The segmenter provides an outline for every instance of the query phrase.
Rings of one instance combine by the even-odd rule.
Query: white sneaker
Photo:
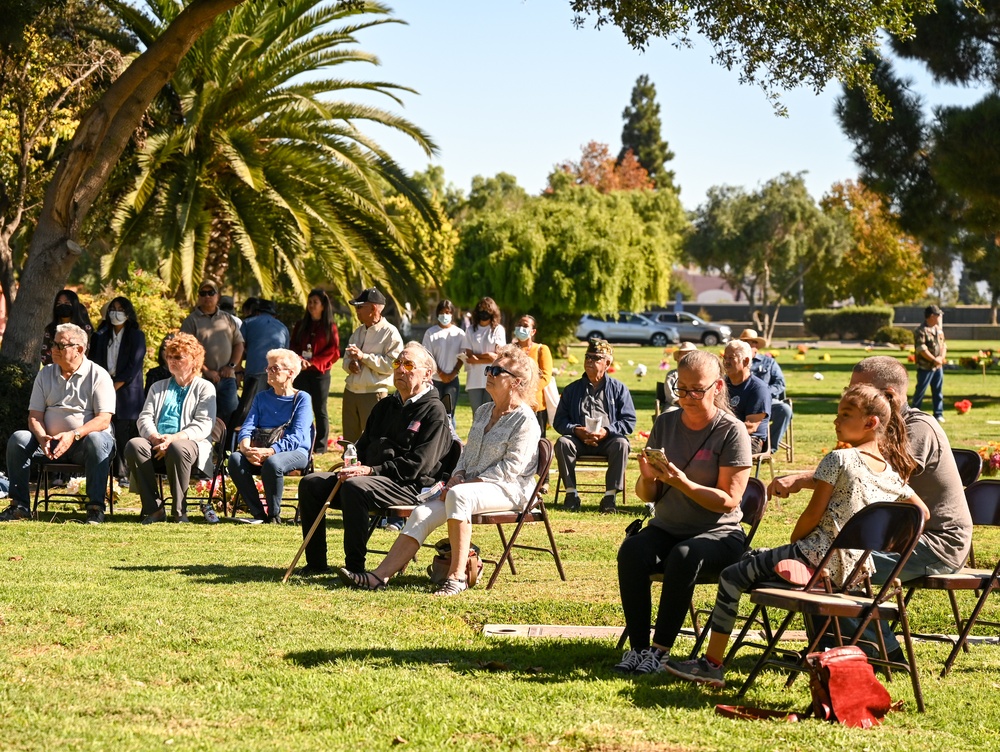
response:
[[[638,651],[632,650],[628,650],[623,655],[621,661],[613,666],[612,670],[618,673],[627,674],[633,673],[643,660],[643,654]]]
[[[945,416],[935,416],[938,423],[943,425],[946,421],[944,417]]]

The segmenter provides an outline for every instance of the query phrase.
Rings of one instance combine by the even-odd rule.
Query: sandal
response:
[[[468,581],[466,578],[459,579],[447,579],[438,589],[433,592],[433,595],[444,597],[456,595],[461,593],[469,588]]]
[[[344,585],[357,589],[372,591],[384,590],[386,586],[386,582],[382,580],[372,572],[367,571],[360,573],[353,572],[345,568],[341,567],[337,572],[339,578]]]

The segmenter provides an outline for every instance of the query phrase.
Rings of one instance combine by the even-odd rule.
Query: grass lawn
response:
[[[432,598],[423,571],[428,555],[380,594],[346,591],[333,577],[279,582],[301,538],[297,528],[200,524],[139,526],[136,497],[126,496],[113,519],[101,527],[23,522],[0,525],[0,749],[229,749],[332,750],[384,749],[763,750],[862,749],[875,750],[947,750],[998,749],[1000,652],[996,646],[974,647],[943,681],[937,678],[948,648],[931,642],[916,646],[928,713],[917,714],[906,675],[896,675],[888,689],[907,706],[875,731],[851,730],[815,721],[793,724],[747,723],[716,717],[713,704],[732,701],[735,690],[703,691],[666,678],[624,679],[609,671],[618,656],[610,639],[495,639],[482,636],[484,623],[620,625],[614,553],[631,514],[603,518],[595,513],[597,497],[584,498],[584,514],[552,513],[569,581],[564,584],[544,556],[522,553],[518,576],[505,573],[490,593],[479,588],[451,599]],[[832,409],[862,349],[834,349],[794,360],[792,351],[778,352],[795,402],[796,462],[779,469],[811,467],[833,443]],[[1000,437],[1000,371],[949,371],[945,378],[948,433],[954,445],[975,447]],[[650,426],[660,351],[621,347],[619,376],[632,387],[643,431]],[[746,700],[753,704],[800,710],[808,704],[808,684],[802,677],[787,691],[779,674],[765,672]],[[946,598],[920,593],[910,609],[915,631],[952,632]],[[783,543],[807,499],[802,494],[769,511],[756,544]],[[755,659],[749,650],[737,658],[728,678],[737,688]],[[977,556],[1000,556],[1000,535],[977,536]],[[487,556],[500,550],[493,532],[477,530],[476,540]],[[338,518],[330,518],[331,563],[337,563],[341,540]],[[339,426],[341,379],[335,379],[330,405],[333,424]],[[459,432],[466,435],[472,417],[463,398],[459,411]],[[378,530],[370,545],[385,551],[393,537]],[[966,396],[975,406],[960,416],[951,405]],[[633,371],[640,361],[650,370],[640,384]],[[697,598],[709,606],[714,591],[704,586]],[[680,639],[674,654],[690,650],[690,640]],[[317,462],[323,470],[334,459],[328,454]],[[962,343],[950,344],[957,359]],[[560,388],[574,376],[560,375]]]

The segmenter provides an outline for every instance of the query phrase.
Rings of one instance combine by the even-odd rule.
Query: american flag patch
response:
[[[418,432],[422,423],[418,420],[414,420],[408,425],[407,430],[413,432]]]

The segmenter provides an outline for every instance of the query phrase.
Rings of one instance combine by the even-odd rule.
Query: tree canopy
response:
[[[642,50],[656,37],[690,46],[693,33],[703,35],[712,45],[714,62],[738,73],[742,82],[760,85],[779,111],[783,111],[778,92],[806,85],[818,92],[834,80],[861,89],[880,118],[888,112],[872,78],[872,65],[864,53],[880,46],[883,30],[893,37],[908,38],[913,34],[915,17],[933,11],[934,0],[843,0],[837,3],[809,2],[774,3],[745,0],[633,0],[569,0],[579,26],[591,20],[598,27],[612,24],[620,28],[631,45]]]
[[[687,220],[676,196],[672,191],[616,191],[601,194],[596,187],[564,181],[542,197],[526,197],[517,209],[510,210],[495,202],[469,215],[460,229],[461,238],[447,292],[459,305],[470,306],[484,294],[493,297],[504,310],[514,315],[529,313],[537,318],[540,337],[553,344],[570,338],[580,316],[588,312],[609,312],[663,303],[667,297],[673,263],[677,260]]]

